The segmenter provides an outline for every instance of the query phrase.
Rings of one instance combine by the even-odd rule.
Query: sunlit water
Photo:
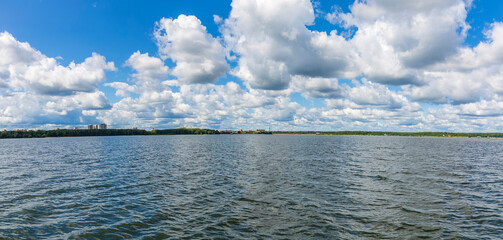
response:
[[[0,238],[15,239],[117,239],[126,238],[149,239],[187,239],[210,238],[233,239],[307,239],[442,238],[497,239],[503,237],[503,140],[491,139],[337,136],[236,135],[208,136],[151,136],[15,139],[0,139]]]

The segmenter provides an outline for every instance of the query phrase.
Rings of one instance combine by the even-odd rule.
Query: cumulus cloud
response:
[[[51,119],[51,115],[63,116],[77,118],[82,110],[97,109],[106,109],[110,107],[108,100],[104,93],[98,90],[98,84],[106,80],[106,71],[115,71],[114,62],[107,62],[104,56],[94,53],[81,63],[71,62],[67,67],[60,65],[55,58],[50,58],[33,48],[26,42],[18,42],[9,32],[2,32],[0,38],[0,86],[4,91],[0,98],[0,110],[1,114],[0,123],[10,125],[32,123],[37,123],[44,119]],[[58,120],[65,122],[64,117]]]
[[[127,79],[116,79],[103,85],[114,89],[118,100],[110,104],[105,94],[97,89],[106,79],[106,71],[115,70],[114,64],[95,52],[81,63],[59,64],[57,58],[48,57],[4,31],[0,36],[0,124],[34,123],[47,124],[78,122],[98,119],[117,127],[167,127],[252,128],[343,130],[425,130],[472,131],[490,129],[501,129],[503,94],[503,23],[495,22],[487,25],[486,39],[473,47],[463,45],[470,27],[465,19],[472,3],[468,0],[434,0],[416,1],[382,0],[355,1],[346,13],[339,8],[327,15],[315,8],[310,0],[232,0],[230,15],[225,19],[217,15],[213,16],[213,23],[218,25],[221,36],[214,38],[196,16],[180,15],[176,18],[163,18],[156,22],[153,36],[158,48],[157,56],[137,50],[121,65],[134,71]],[[316,18],[325,17],[333,24],[339,25],[325,31],[313,30]],[[233,75],[224,81],[216,81],[228,72]]]
[[[138,91],[138,87],[135,85],[129,85],[128,83],[122,82],[114,82],[110,83],[106,83],[103,85],[114,88],[116,91],[115,95],[121,97],[126,97],[130,96],[130,93],[136,92]]]
[[[0,95],[0,123],[3,125],[12,125],[22,123],[33,123],[37,115],[42,115],[40,100],[33,95],[24,92],[20,92],[15,94]]]
[[[94,110],[98,110],[102,111],[111,108],[108,99],[103,92],[98,91],[90,93],[80,92],[71,96],[59,96],[39,95],[28,92],[15,92],[8,94],[0,95],[0,123],[6,126],[39,125],[43,125],[50,121],[56,124],[70,123],[78,125],[87,123],[80,120],[78,116],[83,116],[85,111]]]
[[[396,92],[390,90],[385,86],[380,84],[376,84],[364,79],[362,84],[356,83],[356,86],[347,89],[347,98],[351,100],[355,103],[359,105],[374,106],[380,106],[390,108],[399,108],[408,102],[406,98]]]
[[[234,71],[235,75],[248,82],[252,88],[271,90],[280,90],[288,88],[292,77],[298,75],[308,77],[338,77],[348,75],[347,70],[352,53],[343,38],[334,32],[328,33],[311,31],[305,26],[313,24],[315,16],[310,0],[281,1],[247,0],[236,0],[231,3],[232,9],[229,17],[225,22],[223,29],[224,37],[228,49],[238,57],[239,68]]]
[[[214,22],[217,24],[218,24],[222,23],[223,19],[223,18],[217,15],[213,15]]]
[[[138,81],[142,82],[139,84],[146,85],[152,88],[157,87],[161,80],[167,76],[169,68],[165,66],[163,61],[161,59],[154,57],[149,57],[148,53],[142,54],[138,51],[131,55],[129,59],[126,61],[125,65],[130,67],[136,71],[132,76]]]
[[[489,100],[503,94],[503,71],[500,66],[503,62],[501,55],[503,52],[503,24],[497,22],[492,24],[490,29],[486,31],[487,40],[480,43],[476,46],[472,48],[466,47],[459,48],[458,52],[443,62],[439,63],[424,71],[424,75],[427,80],[426,84],[422,86],[410,86],[405,88],[412,99],[424,102],[460,104],[476,102],[482,99]]]
[[[329,20],[346,28],[346,32],[308,30],[317,16],[311,2],[307,0],[286,1],[234,0],[229,17],[225,19],[215,15],[214,22],[220,25],[224,46],[209,34],[196,17],[181,15],[175,19],[163,19],[157,23],[155,34],[161,59],[171,58],[176,64],[171,73],[177,80],[155,82],[160,85],[136,99],[125,97],[124,101],[135,107],[127,110],[143,122],[161,115],[172,119],[165,124],[219,126],[244,126],[269,125],[288,128],[303,127],[335,127],[381,129],[417,129],[430,130],[436,126],[447,129],[447,125],[432,119],[448,115],[465,127],[473,123],[462,119],[488,115],[499,104],[496,99],[503,90],[500,54],[492,54],[501,50],[501,24],[493,23],[486,33],[487,40],[472,48],[461,46],[469,28],[465,18],[472,2],[459,0],[423,1],[414,2],[400,1],[355,1],[346,13],[337,10],[324,16]],[[225,63],[226,69],[222,74],[207,74],[204,80],[195,80],[183,66],[191,65],[197,75],[206,68],[199,66],[201,59]],[[238,64],[230,73],[243,80],[243,87],[231,81],[224,85],[184,85],[188,83],[212,83],[227,70],[225,58]],[[301,93],[306,100],[323,99],[324,106],[307,109],[290,99],[293,92]],[[136,81],[136,85],[112,83],[118,95],[129,96],[129,92],[141,92],[142,84]],[[418,102],[433,103],[446,110],[424,109]],[[163,64],[152,64],[151,70],[157,69],[166,74]],[[348,84],[340,84],[339,78],[360,79]],[[126,63],[138,72],[132,76],[140,80],[142,73],[130,63]],[[137,52],[135,57],[143,56],[153,61],[153,57]],[[198,62],[192,60],[197,52],[201,52]],[[160,103],[162,108],[145,110]],[[165,96],[156,101],[151,96]],[[179,109],[179,114],[174,114],[171,109]],[[476,107],[487,110],[475,111]],[[212,50],[205,53],[202,48]],[[170,89],[179,88],[179,92]]]
[[[327,32],[311,31],[306,27],[314,23],[315,16],[312,3],[306,0],[286,1],[236,0],[232,2],[232,10],[223,27],[224,40],[229,51],[237,57],[239,67],[232,72],[248,83],[252,88],[274,90],[287,89],[294,76],[309,78],[344,78],[365,77],[377,82],[394,85],[420,85],[425,84],[424,68],[434,65],[455,54],[469,27],[465,22],[467,11],[467,3],[461,0],[429,1],[418,3],[406,3],[402,1],[375,1],[355,2],[348,13],[336,12],[329,14],[328,18],[335,23],[339,23],[348,28],[356,27],[356,33],[348,40],[336,31]]]
[[[24,42],[20,42],[15,39],[10,33],[6,32],[2,32],[0,35],[0,52],[3,57],[0,60],[0,65],[4,71],[6,66],[13,65],[31,63],[44,58],[42,54],[31,47],[28,43]]]
[[[159,49],[160,56],[164,59],[170,58],[176,63],[176,67],[172,70],[171,74],[177,77],[181,82],[190,84],[197,83],[209,83],[214,82],[228,71],[229,67],[225,58],[225,52],[218,40],[212,37],[201,23],[199,19],[194,16],[187,16],[182,14],[175,19],[167,18],[162,18],[156,25],[154,36]]]
[[[308,78],[300,76],[294,76],[292,83],[292,88],[297,91],[303,93],[304,97],[309,98],[343,98],[343,90],[338,83],[338,79],[330,78],[322,78],[318,77]]]
[[[97,54],[93,53],[91,57],[85,59],[83,63],[78,64],[70,63],[68,67],[64,67],[58,64],[54,58],[45,58],[40,61],[35,63],[31,63],[24,73],[19,76],[22,80],[26,81],[27,87],[42,94],[51,95],[69,95],[81,92],[92,92],[96,91],[98,87],[98,83],[104,81],[106,77],[105,70],[115,70],[114,64],[110,62],[107,63],[104,57]]]
[[[138,51],[132,54],[126,61],[124,65],[133,69],[134,73],[130,76],[134,79],[130,84],[123,82],[111,82],[104,85],[117,89],[115,95],[123,98],[112,105],[110,110],[98,113],[98,118],[112,125],[126,127],[140,126],[147,127],[152,127],[169,124],[179,118],[188,117],[191,113],[190,108],[184,101],[181,94],[173,92],[171,88],[164,83],[169,71],[169,69],[160,58],[150,56],[146,53],[142,54]],[[131,93],[138,94],[134,97],[130,97]],[[179,81],[175,81],[177,85]]]
[[[371,0],[363,2],[355,2],[350,8],[350,13],[338,13],[331,15],[347,27],[354,26],[358,29],[350,41],[358,52],[357,65],[361,67],[362,74],[367,77],[382,83],[397,85],[410,84],[421,84],[421,69],[443,61],[450,56],[456,53],[458,47],[463,40],[469,27],[465,22],[467,11],[466,3],[462,0],[420,1],[383,1]]]
[[[31,90],[44,95],[71,95],[80,92],[92,92],[97,90],[98,84],[106,79],[105,70],[116,70],[114,66],[113,62],[106,62],[105,58],[99,54],[93,53],[91,57],[86,58],[83,63],[76,64],[73,62],[66,67],[60,65],[55,58],[49,58],[33,48],[27,43],[18,42],[9,32],[0,33],[0,52],[3,56],[0,62],[0,77],[3,81],[2,85],[17,89]]]
[[[457,114],[476,117],[490,117],[503,116],[503,102],[500,100],[489,100],[491,101],[484,100],[480,100],[482,101],[461,105],[459,108],[459,113]]]

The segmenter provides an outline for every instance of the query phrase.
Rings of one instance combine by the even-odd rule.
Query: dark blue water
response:
[[[223,136],[155,136],[13,139],[0,139],[0,238],[13,239],[169,239],[219,238],[224,239],[313,239],[363,239],[446,238],[499,239],[503,234],[503,140],[488,139],[336,136],[227,135]]]

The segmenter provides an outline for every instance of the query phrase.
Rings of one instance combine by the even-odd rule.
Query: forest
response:
[[[113,136],[136,135],[166,135],[189,134],[218,134],[218,131],[214,130],[207,129],[191,128],[178,128],[176,129],[166,129],[160,130],[154,129],[150,131],[139,129],[86,129],[72,130],[68,129],[46,130],[26,130],[4,131],[0,132],[0,138],[34,138],[57,137],[68,137],[91,136]]]
[[[149,131],[142,129],[85,129],[73,130],[67,129],[45,130],[25,130],[3,131],[0,132],[0,138],[34,138],[57,137],[101,136],[114,136],[137,135],[190,135],[223,134],[225,133],[217,130],[194,128],[177,128],[175,129],[153,129]],[[503,133],[465,133],[443,132],[399,132],[377,131],[283,131],[263,132],[246,131],[242,132],[233,132],[231,133],[248,134],[268,134],[287,135],[291,134],[306,135],[352,135],[375,136],[405,136],[428,137],[453,137],[488,138],[503,138]]]

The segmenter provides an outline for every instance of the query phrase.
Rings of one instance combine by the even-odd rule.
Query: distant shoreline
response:
[[[149,131],[141,129],[81,129],[73,130],[67,129],[45,130],[26,130],[0,131],[0,139],[11,138],[41,138],[64,137],[100,136],[125,136],[148,135],[197,135],[242,134],[262,134],[285,135],[323,135],[342,136],[346,135],[359,136],[400,136],[423,137],[438,137],[489,138],[503,138],[503,133],[466,133],[444,132],[396,132],[374,131],[266,131],[262,130],[252,131],[233,131],[229,130],[221,131],[209,129],[189,128],[179,128],[175,129],[154,129]]]
[[[279,131],[275,132],[272,132],[272,134],[277,135],[309,135],[332,136],[386,136],[419,137],[431,137],[454,138],[503,138],[503,133],[467,133],[445,132],[393,132],[371,131],[336,131],[330,132],[328,131],[322,132],[302,131],[294,132]]]

